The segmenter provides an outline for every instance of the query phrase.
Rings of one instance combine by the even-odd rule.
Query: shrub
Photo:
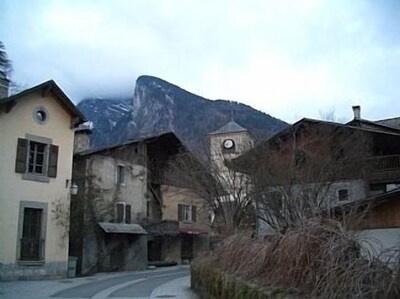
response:
[[[310,220],[304,227],[290,230],[283,235],[274,235],[262,238],[252,239],[249,235],[241,234],[234,235],[224,240],[223,245],[207,256],[201,257],[194,261],[193,266],[197,273],[205,279],[224,273],[255,282],[259,285],[279,288],[283,288],[289,292],[294,292],[304,297],[323,298],[398,298],[400,293],[399,274],[399,265],[397,261],[386,262],[362,255],[360,246],[354,231],[346,228],[341,222],[330,219]]]

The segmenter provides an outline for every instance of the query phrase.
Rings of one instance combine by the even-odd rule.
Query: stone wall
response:
[[[49,279],[62,278],[67,276],[67,262],[49,262],[41,265],[33,266],[32,265],[28,266],[19,265],[14,263],[12,264],[8,264],[0,263],[0,281],[26,280],[34,280]]]

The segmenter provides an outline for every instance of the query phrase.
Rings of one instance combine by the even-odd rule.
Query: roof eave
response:
[[[54,90],[57,95],[59,99],[75,119],[73,125],[76,126],[87,121],[85,117],[77,107],[73,103],[57,84],[56,84],[54,80],[49,80],[33,87],[11,96],[0,100],[0,106],[6,105],[11,103],[16,102],[21,99],[25,96],[34,92],[42,90],[45,92],[50,90]]]

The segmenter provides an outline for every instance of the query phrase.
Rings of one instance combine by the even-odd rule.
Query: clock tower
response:
[[[253,146],[253,142],[247,130],[243,127],[233,120],[232,120],[217,130],[209,134],[210,148],[210,161],[223,171],[224,167],[225,169],[224,160],[236,158],[244,152],[252,148]]]

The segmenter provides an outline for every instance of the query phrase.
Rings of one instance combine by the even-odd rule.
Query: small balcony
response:
[[[400,155],[388,155],[386,156],[377,156],[368,158],[365,160],[366,164],[366,175],[370,182],[377,183],[381,183],[400,182]]]

